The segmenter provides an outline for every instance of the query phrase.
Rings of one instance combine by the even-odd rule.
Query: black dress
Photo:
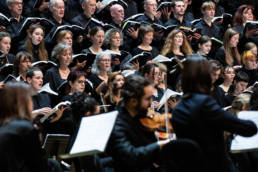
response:
[[[93,86],[93,90],[92,94],[93,94],[92,96],[101,104],[103,104],[101,100],[101,98],[99,94],[97,94],[96,89],[104,80],[100,79],[96,74],[91,74],[88,79],[89,79],[90,83],[91,82]],[[105,95],[108,89],[108,86],[106,86],[102,88],[101,94],[102,92],[104,96]]]
[[[172,60],[172,62],[166,64],[168,70],[167,74],[168,72],[167,79],[168,87],[172,89],[172,90],[176,90],[177,85],[181,78],[181,70],[182,70],[180,66],[176,60]],[[175,55],[175,54],[171,52],[166,55],[166,56],[170,58],[174,58],[175,56],[181,61],[185,60],[186,56],[187,55]]]
[[[49,82],[50,86],[53,91],[57,91],[57,88],[65,81],[67,80],[63,79],[62,79],[58,69],[58,67],[53,67],[47,70],[45,75],[44,78],[44,84]]]
[[[140,66],[145,65],[147,61],[151,60],[156,57],[159,53],[158,49],[157,48],[152,46],[152,50],[151,51],[143,50],[137,47],[133,49],[132,54],[134,56],[142,53],[143,52],[149,53],[150,55],[146,58],[139,58],[138,61],[140,65]]]

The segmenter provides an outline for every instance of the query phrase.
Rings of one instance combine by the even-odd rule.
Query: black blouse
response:
[[[54,67],[50,68],[50,69],[46,71],[46,75],[44,77],[44,84],[49,82],[51,90],[52,89],[54,90],[52,91],[57,91],[57,88],[65,81],[67,80],[63,79],[62,79],[58,69],[58,67]]]

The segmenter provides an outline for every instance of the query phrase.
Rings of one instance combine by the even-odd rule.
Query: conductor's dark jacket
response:
[[[203,162],[207,165],[209,172],[219,172],[232,171],[233,167],[229,157],[227,153],[225,144],[224,143],[224,131],[227,131],[244,136],[251,136],[257,133],[257,127],[252,121],[239,119],[232,114],[223,110],[216,102],[212,97],[207,95],[201,94],[191,94],[191,95],[184,97],[181,101],[175,108],[172,113],[173,114],[172,121],[172,125],[176,134],[177,138],[188,138],[193,140],[197,142],[203,150],[205,154],[207,162]]]

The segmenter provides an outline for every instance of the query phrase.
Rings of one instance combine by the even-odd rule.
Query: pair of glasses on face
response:
[[[108,63],[112,61],[109,59],[102,59],[101,62]]]
[[[86,84],[86,80],[78,80],[77,82],[80,84]]]

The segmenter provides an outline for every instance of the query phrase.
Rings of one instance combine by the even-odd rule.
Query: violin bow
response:
[[[101,101],[104,106],[103,105],[104,111],[104,112],[108,112],[106,101],[103,93],[100,93],[100,95]]]
[[[166,133],[168,137],[169,134],[169,127],[168,112],[168,104],[167,99],[168,101],[166,92],[167,90],[167,74],[164,72],[162,72],[163,83],[163,87],[165,96],[165,100],[166,100],[164,105],[165,107],[165,117],[166,123],[165,128],[166,126]]]

